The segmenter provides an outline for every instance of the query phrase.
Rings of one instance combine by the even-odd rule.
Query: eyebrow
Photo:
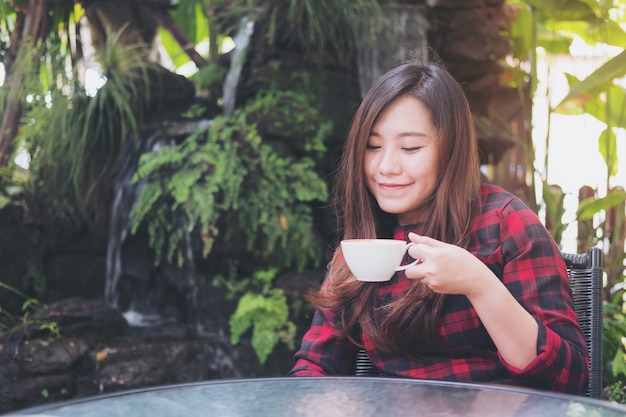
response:
[[[429,135],[423,132],[417,131],[408,131],[406,132],[402,132],[396,136],[400,138],[409,137],[429,137]],[[370,136],[373,136],[380,137],[383,135],[373,130],[370,132]]]

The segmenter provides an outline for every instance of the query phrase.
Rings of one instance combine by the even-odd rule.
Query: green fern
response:
[[[189,232],[199,233],[204,246],[201,253],[207,258],[216,240],[244,243],[236,246],[247,262],[240,262],[238,256],[232,256],[225,271],[221,270],[212,277],[214,284],[226,289],[228,299],[240,297],[237,308],[231,319],[232,342],[237,343],[245,332],[252,328],[251,342],[262,364],[279,341],[292,345],[295,327],[289,320],[289,311],[283,290],[272,288],[272,279],[281,271],[291,268],[303,269],[309,265],[318,265],[323,258],[321,244],[314,236],[312,203],[327,201],[327,185],[317,172],[313,159],[308,156],[297,156],[285,151],[285,144],[265,141],[251,120],[262,120],[272,111],[282,117],[286,124],[301,126],[301,136],[292,135],[302,140],[298,147],[311,153],[324,151],[323,141],[330,129],[329,124],[321,123],[306,94],[274,92],[261,94],[246,107],[236,110],[232,117],[217,117],[208,129],[194,133],[177,145],[165,146],[142,157],[134,180],[145,184],[131,213],[132,233],[136,233],[143,224],[155,253],[155,262],[172,264],[181,250],[184,236]]]
[[[218,224],[227,225],[225,239],[238,235],[247,235],[247,250],[255,252],[259,258],[286,267],[295,265],[301,268],[308,262],[320,256],[320,249],[311,244],[313,217],[309,202],[325,201],[327,197],[327,185],[315,171],[313,159],[306,157],[299,158],[278,153],[273,146],[263,141],[254,125],[247,122],[250,108],[237,110],[232,118],[218,117],[209,129],[194,133],[178,145],[163,147],[152,153],[143,155],[134,181],[146,180],[145,185],[131,213],[132,233],[136,233],[141,224],[146,223],[151,245],[157,254],[157,262],[171,262],[184,234],[198,227],[202,236],[215,236],[220,232]],[[282,253],[280,260],[272,254],[276,252]],[[267,95],[254,102],[256,107]],[[205,244],[212,244],[213,239],[207,239]],[[311,135],[315,142],[320,135]],[[211,251],[206,248],[202,251],[206,255]],[[184,225],[185,231],[177,229]],[[322,132],[328,128],[323,124]]]
[[[281,341],[285,343],[292,349],[295,332],[295,325],[288,320],[289,314],[286,297],[281,289],[272,289],[265,295],[261,294],[247,293],[240,299],[237,309],[230,319],[231,339],[232,344],[239,344],[242,335],[252,327],[251,343],[261,364],[264,364],[268,356],[272,351],[277,343]]]

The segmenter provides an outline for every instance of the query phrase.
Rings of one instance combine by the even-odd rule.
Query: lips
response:
[[[380,189],[384,191],[395,191],[400,190],[406,187],[406,185],[404,184],[400,184],[382,183],[378,183],[379,190]]]

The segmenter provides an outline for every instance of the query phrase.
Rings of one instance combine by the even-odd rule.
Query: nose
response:
[[[399,174],[401,171],[401,166],[398,157],[398,153],[393,149],[388,148],[383,150],[380,154],[380,159],[378,169],[381,174],[386,175],[390,175]]]

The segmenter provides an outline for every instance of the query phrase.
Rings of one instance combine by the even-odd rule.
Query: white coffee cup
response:
[[[341,246],[344,258],[350,270],[355,276],[357,280],[369,282],[381,282],[390,280],[396,271],[404,270],[420,262],[417,260],[405,265],[401,265],[402,260],[408,249],[414,243],[401,240],[389,239],[349,239],[341,241]]]

